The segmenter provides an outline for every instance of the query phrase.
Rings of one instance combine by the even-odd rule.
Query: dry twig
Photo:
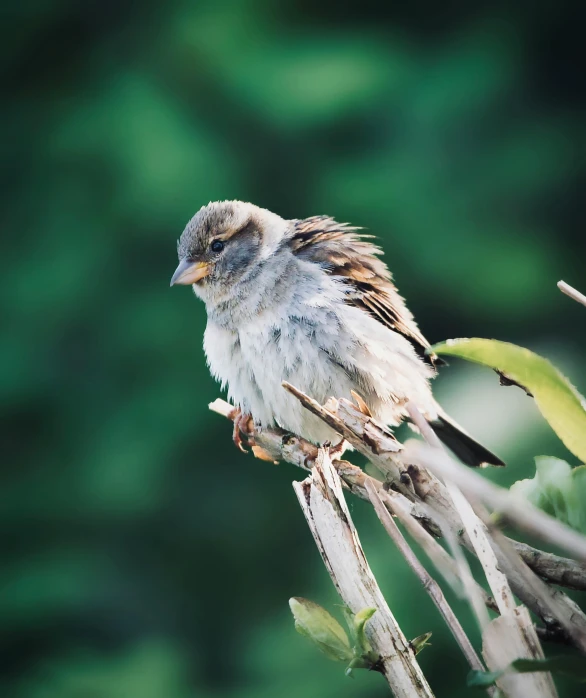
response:
[[[469,502],[464,496],[453,480],[444,477],[446,487],[471,541],[477,556],[481,563],[501,616],[490,623],[483,631],[483,653],[491,671],[505,670],[512,658],[543,659],[544,655],[536,632],[526,608],[517,608],[516,603],[506,576],[501,570],[488,531]],[[525,674],[506,674],[497,680],[497,684],[508,696],[522,698],[529,695],[555,698],[557,694],[550,672]],[[437,457],[446,453],[439,440],[419,411],[413,404],[407,404],[407,410],[411,419],[431,446],[431,450]]]
[[[514,580],[518,598],[530,601],[531,607],[540,609],[539,615],[549,624],[559,624],[579,649],[586,653],[586,618],[573,601],[553,590],[536,577],[520,558],[505,537],[495,528],[494,533],[500,543],[490,545],[483,529],[473,526],[474,520],[478,521],[469,503],[452,483],[456,480],[465,490],[474,502],[484,489],[476,483],[474,489],[468,487],[468,483],[477,479],[487,482],[453,460],[443,449],[437,447],[438,441],[418,412],[412,408],[410,416],[434,446],[430,447],[413,444],[405,450],[405,456],[421,465],[441,473],[452,496],[457,509],[466,525],[469,538],[483,566],[501,615],[507,615],[507,610],[515,605],[507,585]],[[529,630],[523,630],[523,635],[532,637],[528,647],[539,646],[537,636]],[[488,514],[477,501],[476,509],[486,523],[490,522]],[[412,455],[414,449],[419,451],[427,449],[423,460]]]
[[[378,586],[366,559],[344,498],[341,481],[325,449],[320,449],[310,476],[302,482],[294,482],[293,486],[323,560],[342,599],[354,614],[368,607],[376,608],[376,612],[366,626],[367,635],[373,648],[380,656],[380,668],[396,698],[432,698],[433,694],[411,648],[390,610]]]
[[[586,564],[536,549],[531,546],[514,540],[508,539],[510,543],[521,558],[532,570],[542,578],[552,583],[571,589],[586,591]]]
[[[431,451],[419,442],[411,442],[403,457],[410,462],[425,468],[445,479],[458,482],[459,488],[470,498],[481,500],[508,522],[526,532],[538,537],[547,543],[563,548],[579,559],[586,560],[586,537],[517,496],[485,479],[476,472],[457,463],[444,451]]]
[[[384,528],[419,579],[423,586],[430,596],[446,622],[470,666],[474,670],[484,671],[484,667],[460,623],[448,603],[440,587],[426,570],[416,557],[383,503],[373,484],[367,480],[366,488],[372,504]]]
[[[346,423],[358,424],[364,435],[364,440],[352,431],[348,439],[357,450],[365,455],[381,471],[389,474],[395,487],[401,490],[404,509],[411,507],[411,515],[416,523],[436,534],[441,532],[440,521],[466,547],[473,548],[467,535],[460,535],[461,522],[443,485],[426,469],[411,465],[406,468],[397,458],[400,447],[385,429],[363,414],[348,401],[339,400],[337,415],[330,415]],[[551,614],[550,604],[542,602],[544,597],[559,604],[563,611],[564,627],[571,627],[576,632],[586,632],[586,615],[561,591],[550,587],[535,576],[535,582],[541,584],[541,594],[537,597],[526,584],[526,577],[503,556],[499,556],[499,565],[506,575],[516,596],[544,621],[549,636],[559,636],[560,620]],[[277,428],[257,429],[254,435],[256,442],[275,460],[284,460],[308,471],[317,454],[317,448],[303,439]],[[571,577],[573,586],[578,586],[586,577],[573,562],[547,553],[535,554],[535,549],[516,542],[515,549],[522,554],[535,572],[544,578],[551,574],[556,582]],[[368,476],[360,468],[341,460],[334,465],[345,484],[351,492],[364,499],[369,499],[364,484]],[[232,411],[232,406],[222,400],[216,400],[209,408],[227,418]],[[324,410],[317,402],[297,391],[302,404],[313,411]],[[393,512],[381,481],[371,478],[385,505]],[[387,493],[393,497],[402,497],[397,493]],[[565,638],[573,635],[566,631]]]
[[[560,280],[557,285],[560,290],[565,294],[582,305],[586,306],[586,296],[584,295],[568,284],[564,280]]]
[[[378,494],[387,510],[399,520],[410,536],[421,548],[459,598],[464,598],[462,582],[461,569],[454,559],[421,524],[414,517],[413,504],[402,495],[391,490],[387,492],[384,501],[379,492]],[[487,608],[498,612],[498,608],[493,598],[488,595],[482,586],[473,580],[476,594]],[[370,481],[365,482],[367,486]]]

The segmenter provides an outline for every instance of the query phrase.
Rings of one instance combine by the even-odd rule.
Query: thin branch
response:
[[[516,604],[506,576],[499,568],[497,559],[481,521],[476,515],[471,505],[458,488],[452,483],[446,483],[468,535],[472,542],[476,554],[483,567],[489,586],[501,615],[510,615]]]
[[[364,415],[349,401],[339,400],[337,414],[352,423],[359,422],[365,435],[362,441],[356,435],[352,442],[355,448],[369,459],[382,473],[389,473],[394,486],[401,490],[404,502],[409,501],[414,522],[438,536],[442,531],[442,526],[449,529],[452,539],[457,538],[460,543],[472,550],[471,540],[465,535],[460,535],[460,520],[442,483],[426,469],[411,465],[406,468],[397,458],[398,453],[388,453],[388,442],[385,433],[379,438],[381,428]],[[569,597],[559,590],[553,589],[536,577],[541,584],[541,595],[537,596],[528,588],[524,575],[511,565],[505,556],[499,556],[499,564],[507,576],[517,597],[543,620],[547,628],[558,630],[560,621],[568,637],[586,631],[586,616]],[[306,440],[278,428],[257,428],[254,433],[255,441],[275,460],[283,460],[308,471],[317,455],[317,448]],[[516,550],[527,549],[527,556],[533,559],[532,569],[541,576],[548,578],[553,564],[556,570],[555,581],[562,580],[569,574],[573,580],[573,586],[581,572],[573,568],[568,570],[566,558],[553,556],[543,565],[543,558],[534,556],[534,549],[515,542]],[[368,476],[360,468],[340,460],[335,466],[345,484],[352,493],[364,499],[368,499],[364,484]],[[222,400],[216,400],[209,408],[226,418],[234,411],[231,405]],[[544,596],[559,603],[563,609],[562,620],[552,617],[549,604],[542,602]],[[383,483],[372,478],[379,494],[384,492]],[[304,404],[316,402],[301,393],[300,401]],[[393,476],[401,478],[398,483]],[[564,628],[573,628],[573,633]]]
[[[446,622],[470,666],[474,670],[484,671],[485,669],[460,623],[448,603],[440,587],[418,560],[385,506],[372,483],[367,481],[366,488],[372,504],[380,520],[388,534],[395,544],[430,596]]]
[[[493,620],[483,635],[483,656],[492,671],[506,670],[513,658],[526,657],[533,659],[542,660],[544,656],[535,631],[531,621],[531,617],[526,607],[522,606],[514,608],[511,616],[501,616]],[[496,682],[499,687],[508,698],[557,698],[557,692],[551,676],[549,672],[523,674],[511,672],[506,672]]]
[[[483,653],[488,665],[492,671],[504,669],[513,657],[532,659],[543,659],[544,655],[535,629],[526,608],[517,608],[515,600],[506,576],[501,570],[487,529],[475,512],[471,504],[464,496],[454,481],[446,477],[445,484],[484,570],[488,582],[500,612],[501,616],[487,625],[483,632]],[[550,672],[539,674],[517,675],[506,675],[499,678],[496,683],[508,696],[522,698],[528,695],[557,697],[557,693]],[[414,404],[408,403],[406,407],[412,421],[419,429],[430,445],[430,449],[438,457],[445,453],[437,437]],[[477,506],[483,511],[482,504]]]
[[[459,564],[464,585],[473,611],[479,623],[482,632],[490,622],[490,619],[481,598],[474,587],[474,579],[463,555],[457,553],[458,547],[452,544],[451,548],[454,556]],[[454,506],[466,528],[470,539],[473,543],[474,551],[482,562],[473,537],[470,531],[470,523],[474,521],[469,516],[470,512],[468,503],[463,497],[457,487],[449,481],[445,481],[445,486]],[[432,448],[439,452],[443,452],[443,447],[438,437],[414,405],[407,403],[406,408],[412,421]],[[496,596],[492,585],[490,585],[498,608],[501,613],[502,600]],[[469,526],[465,526],[468,520]]]
[[[496,551],[500,569],[505,573],[515,595],[532,611],[543,620],[547,627],[562,628],[572,640],[573,644],[586,653],[586,616],[572,600],[560,590],[551,587],[535,574],[531,575],[529,568],[517,557],[514,565],[499,547]],[[449,524],[452,531],[457,532],[461,526],[460,521],[442,484],[427,470],[413,465],[408,470],[417,496],[434,512],[438,512]],[[464,534],[459,537],[460,542],[469,549],[473,550],[472,541]],[[554,605],[557,610],[552,613]],[[527,584],[529,577],[532,583]],[[436,460],[434,452],[432,460]]]
[[[471,541],[477,556],[483,567],[490,587],[501,615],[510,615],[516,604],[507,579],[498,566],[498,562],[485,529],[469,502],[455,484],[456,480],[444,477],[444,483],[449,492],[453,502]],[[437,457],[447,456],[440,441],[420,412],[413,404],[407,403],[407,410],[412,421],[417,426]]]
[[[539,576],[552,583],[572,589],[586,591],[586,564],[578,562],[569,558],[564,558],[532,547],[514,540],[508,539],[524,562]]]
[[[586,654],[586,628],[582,622],[583,614],[581,610],[573,600],[563,595],[557,590],[552,589],[533,573],[518,555],[511,541],[502,534],[481,504],[478,509],[482,519],[491,533],[495,551],[499,558],[499,563],[508,576],[514,575],[520,579],[532,598],[537,599],[545,615],[551,619],[550,628],[557,624],[558,628],[562,628],[572,640],[573,644]]]
[[[453,483],[450,488],[465,526],[472,541],[501,614],[486,627],[483,633],[483,656],[492,671],[504,669],[510,662],[511,657],[534,659],[544,659],[544,654],[540,644],[538,635],[526,607],[517,606],[505,574],[501,571],[498,559],[487,531],[469,503]],[[557,692],[551,675],[548,671],[538,674],[516,675],[507,674],[496,681],[507,696],[522,698],[526,696],[557,697]]]
[[[481,587],[475,580],[465,555],[460,545],[457,537],[450,527],[446,520],[439,516],[437,519],[454,559],[463,587],[466,599],[468,600],[481,632],[485,629],[490,622],[490,617],[488,613],[485,595],[480,592]]]
[[[503,585],[503,581],[514,585],[517,596],[549,624],[558,623],[572,639],[575,645],[586,654],[586,620],[584,615],[572,600],[549,587],[531,571],[519,557],[508,540],[494,527],[493,536],[497,541],[489,550],[480,543],[484,533],[477,528],[472,532],[467,525],[468,536],[487,573],[487,577],[500,611],[504,616],[514,602]],[[469,471],[452,460],[447,453],[436,448],[417,445],[417,450],[422,451],[427,449],[424,459],[410,457],[415,446],[405,448],[405,456],[425,467],[441,471],[449,488],[454,489],[447,481],[456,479],[462,485],[468,481]],[[462,516],[470,505],[463,496],[457,502],[456,507]],[[477,503],[476,508],[486,524],[490,525],[491,519],[481,505]],[[478,495],[478,487],[468,493],[472,500]],[[489,557],[497,560],[495,565],[488,561]],[[536,635],[533,644],[538,644]],[[416,414],[411,418],[420,419]],[[438,462],[442,466],[436,469]]]
[[[365,454],[378,467],[383,459],[382,470],[405,495],[407,490],[403,483],[403,475],[409,471],[404,463],[410,462],[401,445],[394,438],[389,430],[362,414],[347,400],[337,400],[338,414],[334,414],[287,382],[282,386],[298,398],[306,408],[318,416],[335,429],[358,450]],[[498,512],[508,521],[554,545],[561,547],[582,560],[586,560],[586,537],[516,496],[486,480],[469,468],[459,466],[457,480],[461,489],[468,489],[467,493],[483,500],[494,510]],[[443,468],[442,476],[448,474],[448,479],[455,480],[446,471],[454,463],[443,450],[436,466],[427,469],[434,471]],[[434,446],[440,443],[424,419],[419,425]],[[348,415],[363,428],[363,434],[351,428],[348,423]]]
[[[341,481],[326,450],[320,449],[310,476],[302,482],[294,482],[293,486],[322,558],[341,597],[354,614],[366,608],[375,608],[376,612],[365,627],[372,649],[380,655],[379,666],[396,698],[433,698],[433,694],[421,669],[413,651],[397,623],[382,594],[366,559],[344,498]]]
[[[391,491],[383,493],[387,496],[382,498],[379,490],[378,494],[388,511],[398,519],[411,537],[421,548],[458,597],[465,598],[462,587],[462,577],[460,568],[454,559],[420,523],[414,518],[412,509],[413,505],[402,495]],[[498,608],[493,598],[487,594],[483,587],[473,580],[476,595],[486,607],[498,613]],[[462,549],[456,543],[456,550]]]
[[[565,294],[571,298],[586,307],[586,296],[584,295],[568,284],[564,280],[560,280],[557,285],[560,290]]]
[[[508,522],[528,533],[538,537],[550,544],[561,547],[579,559],[586,560],[586,537],[533,506],[529,502],[490,482],[471,469],[457,463],[444,452],[435,450],[431,453],[429,448],[418,442],[411,442],[402,455],[408,462],[417,464],[444,478],[458,482],[459,487],[467,496],[481,500]]]

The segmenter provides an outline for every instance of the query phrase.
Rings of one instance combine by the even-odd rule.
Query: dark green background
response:
[[[290,466],[259,463],[232,448],[229,424],[206,409],[219,392],[207,371],[201,346],[206,312],[187,289],[167,287],[176,263],[175,242],[188,218],[209,199],[247,199],[291,218],[323,213],[366,227],[380,238],[401,289],[431,342],[454,336],[483,336],[516,341],[552,357],[584,392],[584,310],[555,290],[559,277],[585,290],[583,13],[568,3],[435,3],[212,1],[87,2],[30,0],[2,8],[6,32],[0,46],[5,70],[2,116],[2,338],[0,346],[1,406],[5,424],[0,485],[0,618],[1,695],[19,698],[271,698],[387,695],[382,678],[362,671],[352,682],[294,632],[286,600],[300,594],[332,608],[337,601],[289,484],[301,474]],[[532,474],[534,454],[568,455],[520,390],[500,388],[491,372],[453,362],[438,380],[437,393],[453,414],[509,461],[509,469],[492,476],[503,485]],[[433,606],[363,503],[350,503],[369,558],[393,610],[409,638],[433,630],[432,646],[420,658],[437,696],[475,695],[465,688],[466,666]],[[476,630],[465,603],[455,607],[477,643]],[[563,697],[581,694],[570,684],[560,683]]]

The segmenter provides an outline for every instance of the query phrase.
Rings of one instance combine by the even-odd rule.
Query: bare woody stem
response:
[[[560,290],[565,294],[571,298],[586,307],[586,296],[584,295],[568,284],[564,280],[560,280],[557,285]]]
[[[329,411],[307,396],[291,387],[290,391],[309,409],[323,418],[325,412],[328,422],[340,433],[344,433],[349,442],[393,482],[392,487],[400,491],[388,492],[380,480],[370,478],[390,513],[398,513],[391,502],[400,503],[404,516],[410,516],[415,525],[436,535],[442,533],[439,521],[448,526],[452,536],[457,538],[460,543],[471,549],[471,543],[466,535],[460,535],[461,522],[444,487],[428,470],[414,466],[406,467],[397,459],[402,447],[385,428],[360,412],[352,402],[338,400],[336,413]],[[537,597],[527,586],[525,576],[503,557],[501,561],[514,592],[546,625],[548,635],[564,641],[571,637],[566,631],[560,632],[559,619],[552,617],[548,605],[541,601],[544,595],[560,604],[566,622],[574,626],[580,633],[586,630],[586,617],[576,604],[559,590],[553,589],[536,577],[534,581],[540,585],[541,594]],[[299,437],[277,428],[256,429],[254,433],[256,444],[273,460],[284,460],[305,470],[309,470],[318,453],[316,447]],[[511,542],[527,564],[539,575],[559,583],[570,580],[572,588],[586,589],[586,567],[580,563],[539,551],[521,543]],[[368,500],[364,482],[369,477],[360,468],[341,460],[334,465],[346,487],[355,495]],[[233,412],[232,405],[217,399],[209,408],[227,418]]]
[[[480,500],[489,500],[495,510],[495,502],[501,503],[501,490],[453,460],[444,449],[417,408],[408,403],[407,409],[411,418],[431,446],[413,444],[406,450],[405,457],[440,474],[472,542],[474,550],[482,564],[501,614],[510,618],[510,630],[517,635],[519,652],[525,646],[525,653],[517,656],[541,658],[542,654],[536,633],[521,613],[512,614],[516,604],[509,586],[509,579],[520,579],[519,587],[541,606],[551,618],[555,618],[571,638],[576,646],[586,653],[586,628],[583,623],[575,624],[571,613],[526,566],[496,527],[492,524],[493,536],[489,536],[488,531],[478,517],[489,525],[490,518]],[[522,520],[533,532],[538,531],[545,540],[557,539],[556,528],[558,522],[550,517],[542,517],[541,512],[528,505],[525,509],[522,502],[513,500],[507,514],[516,521]],[[426,454],[423,459],[412,456],[414,451],[421,451],[422,447]],[[456,481],[466,492],[470,500],[466,499],[455,485]],[[515,505],[521,510],[511,517],[510,510]],[[572,544],[579,548],[580,535]],[[551,681],[548,690],[555,690]],[[487,497],[484,484],[491,495]],[[475,512],[470,502],[475,502]]]
[[[335,416],[314,400],[286,382],[283,386],[296,397],[308,409],[325,421],[340,433],[360,452],[364,455],[392,481],[394,486],[409,498],[428,503],[436,513],[442,513],[449,516],[451,509],[447,502],[449,498],[436,478],[418,468],[404,468],[397,456],[402,448],[389,431],[357,410],[353,404],[345,400],[338,400],[338,412]],[[526,564],[539,576],[554,583],[580,590],[586,590],[586,564],[540,551],[520,542],[513,541],[513,545]],[[565,533],[569,531],[569,538],[577,541],[582,550],[583,537],[547,516],[546,521],[553,521],[562,546],[566,544]],[[509,494],[505,492],[499,503],[504,510],[509,510]],[[484,480],[492,494],[500,489]],[[402,486],[404,477],[411,480],[411,487]],[[542,522],[545,515],[537,511],[537,516]],[[463,469],[478,479],[477,475],[468,469]],[[358,496],[366,498],[363,492],[357,491]],[[306,446],[312,447],[308,442],[304,442]]]
[[[415,517],[413,505],[400,494],[392,491],[386,491],[381,494],[377,489],[377,494],[388,512],[397,518],[410,536],[426,554],[437,570],[452,588],[456,595],[463,598],[467,595],[463,591],[462,573],[457,563]],[[483,587],[478,584],[473,580],[476,595],[487,608],[498,612],[498,608],[493,598],[487,594]],[[377,481],[373,479],[368,479],[364,482],[366,486]]]
[[[466,499],[456,484],[460,480],[444,477],[444,483],[472,543],[476,554],[481,563],[501,616],[488,624],[483,630],[483,654],[492,672],[500,670],[507,666],[512,656],[521,658],[542,660],[544,656],[537,634],[526,608],[517,606],[506,575],[502,571],[497,554],[497,544],[482,521],[489,520],[488,514],[480,502]],[[553,698],[557,698],[557,692],[550,673],[545,672],[540,674],[519,675],[509,674],[499,677],[496,684],[511,698],[523,698],[528,695]],[[419,429],[430,446],[430,452],[437,456],[449,458],[439,440],[416,407],[408,402],[407,410],[412,421]],[[510,564],[522,563],[512,549],[505,555]],[[528,569],[527,581],[530,585],[533,574]],[[459,472],[459,465],[454,463],[453,473]],[[540,590],[533,589],[538,595]],[[492,533],[501,533],[494,529]]]
[[[526,544],[509,539],[510,543],[521,558],[537,575],[551,583],[575,590],[586,591],[586,565],[577,561],[540,550]]]
[[[474,670],[484,671],[484,667],[456,616],[447,601],[440,587],[418,560],[385,506],[372,482],[366,481],[365,486],[371,502],[383,526],[430,596],[446,622],[470,666]]]
[[[320,449],[309,477],[302,482],[292,483],[300,504],[325,565],[343,601],[355,614],[366,608],[375,608],[376,612],[366,625],[366,632],[372,648],[380,657],[377,666],[386,679],[396,698],[434,698],[431,689],[408,642],[397,623],[380,590],[364,554],[343,494],[342,483],[325,449]]]
[[[586,560],[586,537],[503,488],[493,484],[472,470],[458,464],[444,452],[440,451],[434,454],[433,464],[430,464],[429,450],[424,458],[419,457],[426,447],[414,444],[405,455],[411,461],[429,469],[434,473],[458,482],[460,488],[467,496],[476,498],[482,501],[507,522],[528,533],[536,536],[547,543],[561,547],[582,561]]]
[[[458,480],[462,488],[466,487],[470,493],[482,499],[511,523],[519,526],[524,530],[540,537],[548,542],[566,549],[580,559],[586,560],[586,537],[528,503],[512,495],[506,490],[490,483],[469,468],[458,467]],[[285,381],[283,387],[298,398],[306,408],[318,416],[335,429],[354,446],[360,450],[364,448],[364,442],[345,421]],[[387,458],[382,469],[398,487],[402,484],[401,471],[405,471],[405,457],[400,455],[394,459]],[[387,430],[379,425],[378,429],[388,442],[384,454],[394,453],[398,454],[402,451],[402,447]],[[453,470],[457,466],[447,455],[442,453],[441,464],[442,475],[445,471]],[[439,441],[425,422],[426,432],[436,445]],[[346,400],[338,400],[338,406],[354,406]],[[375,426],[374,420],[369,419],[365,426]],[[379,461],[372,458],[371,453],[370,458],[378,468]]]

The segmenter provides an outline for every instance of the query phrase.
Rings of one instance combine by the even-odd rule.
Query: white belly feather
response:
[[[360,309],[345,304],[339,288],[333,280],[328,279],[328,286],[315,295],[306,297],[297,307],[298,311],[294,318],[282,310],[292,306],[286,301],[228,328],[220,326],[210,319],[204,337],[204,347],[211,372],[228,390],[228,398],[254,418],[255,422],[265,426],[275,423],[316,443],[335,437],[334,432],[301,406],[299,402],[281,387],[285,379],[323,404],[329,396],[351,398],[350,391],[355,390],[364,398],[374,415],[387,424],[397,424],[405,416],[400,402],[410,398],[427,416],[434,417],[436,408],[428,383],[433,372],[416,355],[409,342],[400,335],[388,329]]]

